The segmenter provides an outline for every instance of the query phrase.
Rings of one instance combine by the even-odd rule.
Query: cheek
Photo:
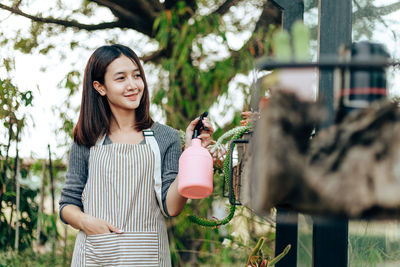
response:
[[[143,91],[144,87],[144,83],[142,79],[139,83],[139,86]]]

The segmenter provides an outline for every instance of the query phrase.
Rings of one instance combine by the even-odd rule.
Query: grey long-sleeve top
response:
[[[61,198],[59,202],[60,210],[60,217],[63,222],[66,223],[61,216],[61,212],[64,207],[71,204],[80,207],[83,211],[82,195],[88,176],[88,165],[90,152],[90,148],[73,143],[70,151],[68,168],[65,183],[61,194]],[[161,157],[161,168],[162,190],[162,199],[163,207],[167,215],[169,215],[166,205],[166,198],[167,192],[171,184],[175,179],[178,173],[178,163],[181,152],[181,144],[178,131],[168,126],[156,122],[153,126],[154,136],[159,146]],[[103,145],[111,144],[112,143],[109,137],[107,136]],[[145,143],[144,139],[141,143]]]

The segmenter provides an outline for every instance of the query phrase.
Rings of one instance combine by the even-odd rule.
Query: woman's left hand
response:
[[[209,118],[204,118],[203,121],[203,125],[208,129],[206,130],[202,129],[201,134],[197,137],[202,140],[202,146],[206,148],[212,141],[212,135],[214,131],[212,125],[208,119]],[[185,148],[188,148],[191,144],[191,142],[195,127],[198,121],[199,121],[199,117],[191,121],[186,130],[185,139]]]

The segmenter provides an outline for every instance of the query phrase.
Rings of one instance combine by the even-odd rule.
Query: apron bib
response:
[[[170,256],[167,232],[163,214],[161,199],[161,163],[158,145],[151,131],[143,131],[147,144],[116,144],[103,145],[105,136],[98,141],[95,146],[90,148],[88,179],[83,192],[82,197],[84,212],[97,218],[101,218],[122,230],[123,234],[110,233],[94,235],[87,235],[81,230],[77,236],[71,266],[158,266],[167,267],[171,266]]]

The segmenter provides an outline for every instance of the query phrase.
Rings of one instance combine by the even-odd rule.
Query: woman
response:
[[[74,130],[74,142],[71,149],[68,170],[60,202],[60,216],[63,221],[80,230],[77,236],[71,266],[170,266],[170,254],[164,217],[179,215],[187,200],[179,194],[177,189],[178,181],[178,160],[181,153],[181,146],[178,132],[170,127],[152,121],[149,111],[149,94],[143,68],[136,54],[129,48],[122,45],[113,45],[99,47],[91,56],[86,67],[84,77],[81,108],[78,122]],[[203,123],[210,130],[199,135],[205,148],[211,142],[212,126],[208,120],[204,119]],[[186,128],[185,147],[190,146],[193,129],[200,118],[196,118]]]

